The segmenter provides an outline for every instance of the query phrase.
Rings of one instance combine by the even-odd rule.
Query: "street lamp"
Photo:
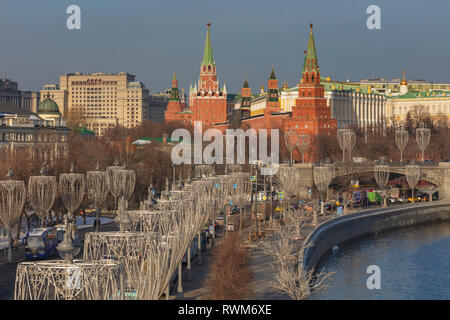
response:
[[[403,129],[403,126],[401,126],[400,129],[395,131],[395,140],[396,144],[399,149],[401,154],[400,161],[402,164],[403,160],[403,152],[406,147],[407,144],[409,139],[409,133],[408,131]]]
[[[12,236],[12,229],[19,221],[25,202],[26,196],[26,192],[25,185],[23,181],[16,180],[12,180],[13,176],[14,176],[11,168],[8,168],[7,180],[0,181],[0,218],[1,222],[5,225],[8,231],[8,240],[9,244],[8,257],[8,262],[12,262],[12,246],[11,242]]]
[[[416,140],[420,150],[421,150],[422,154],[422,162],[424,162],[424,152],[428,145],[430,141],[431,132],[430,129],[426,128],[425,124],[421,123],[419,128],[416,129]]]
[[[298,149],[302,156],[302,163],[305,163],[305,157],[304,159],[305,154],[308,149],[310,145],[310,136],[306,134],[302,134],[298,136],[299,140],[296,145]]]
[[[293,141],[292,140],[293,136],[295,133],[290,128],[286,133],[285,131],[284,138],[285,144],[287,148],[290,153],[290,166],[292,166],[293,158],[292,160],[292,155],[294,147]]]
[[[41,176],[32,176],[29,178],[28,189],[28,193],[30,197],[31,203],[34,209],[38,215],[41,221],[41,225],[43,225],[46,217],[53,204],[56,196],[57,190],[56,176],[47,176],[46,164],[44,163],[41,168]]]
[[[99,215],[100,208],[104,203],[109,191],[107,183],[107,171],[100,171],[99,165],[97,161],[97,166],[95,171],[89,171],[86,173],[86,177],[88,196],[94,205],[96,212],[96,230],[97,232],[100,224]]]
[[[414,189],[418,182],[421,174],[420,170],[420,166],[416,165],[412,160],[411,163],[405,167],[406,178],[408,183],[412,190],[412,203],[414,203]]]
[[[323,193],[327,190],[329,183],[332,181],[333,177],[333,168],[332,166],[320,164],[320,165],[314,167],[313,175],[314,183],[321,195],[321,213],[323,216],[324,212]],[[318,218],[314,217],[315,221],[315,223],[317,223],[317,219]]]
[[[385,207],[387,206],[386,199],[386,193],[385,188],[388,181],[389,181],[390,169],[389,165],[382,159],[379,163],[374,166],[374,173],[375,179],[379,187],[382,191],[383,195],[383,206]]]

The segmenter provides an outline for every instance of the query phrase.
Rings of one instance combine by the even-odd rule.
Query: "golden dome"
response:
[[[403,78],[401,82],[401,85],[407,85],[407,82],[405,78],[405,71],[403,71]]]

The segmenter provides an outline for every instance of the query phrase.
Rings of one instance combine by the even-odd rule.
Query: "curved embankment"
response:
[[[308,235],[303,244],[303,249],[299,256],[303,256],[303,269],[310,270],[315,267],[323,255],[335,245],[363,236],[380,233],[399,228],[429,223],[435,223],[445,221],[450,221],[450,202],[435,201],[435,202],[420,204],[411,204],[385,208],[373,209],[333,219],[323,223],[316,228]]]

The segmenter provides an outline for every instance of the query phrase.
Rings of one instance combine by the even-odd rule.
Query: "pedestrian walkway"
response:
[[[191,281],[183,281],[184,296],[184,300],[204,300],[208,299],[209,294],[208,289],[204,285],[206,279],[209,273],[209,268],[212,258],[212,252],[213,248],[208,248],[207,252],[202,252],[202,264],[198,264],[198,259],[195,259],[191,269]],[[184,279],[188,279],[187,278],[186,268],[183,275]]]
[[[290,297],[286,294],[280,292],[272,287],[276,280],[274,274],[274,261],[273,257],[266,254],[260,249],[260,243],[265,239],[259,239],[252,248],[249,248],[250,252],[250,261],[249,265],[253,275],[252,283],[253,295],[250,299],[259,300],[290,300]],[[305,239],[309,233],[315,229],[315,227],[309,224],[301,230],[301,238]],[[332,215],[318,216],[318,224],[319,224],[332,219]],[[298,250],[300,251],[303,241],[298,241]]]

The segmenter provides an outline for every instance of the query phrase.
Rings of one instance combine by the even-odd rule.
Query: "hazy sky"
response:
[[[450,44],[449,40],[450,22],[450,2],[446,0],[241,0],[88,0],[82,1],[50,0],[0,0],[0,76],[18,82],[21,90],[40,90],[45,83],[58,83],[60,74],[68,72],[130,72],[153,93],[169,88],[173,70],[177,73],[181,87],[188,89],[198,78],[206,31],[205,23],[211,21],[211,40],[220,83],[226,82],[229,93],[239,91],[246,74],[252,90],[258,90],[262,80],[266,84],[273,64],[281,86],[286,78],[291,86],[298,82],[303,62],[303,52],[306,48],[309,34],[309,23],[313,21],[319,64],[323,75],[339,80],[373,77],[398,78],[404,68],[409,79],[423,79],[436,82],[450,82]],[[67,30],[66,25],[66,9],[71,3],[81,7],[81,30]],[[381,30],[368,30],[366,9],[371,3],[381,6]]]

